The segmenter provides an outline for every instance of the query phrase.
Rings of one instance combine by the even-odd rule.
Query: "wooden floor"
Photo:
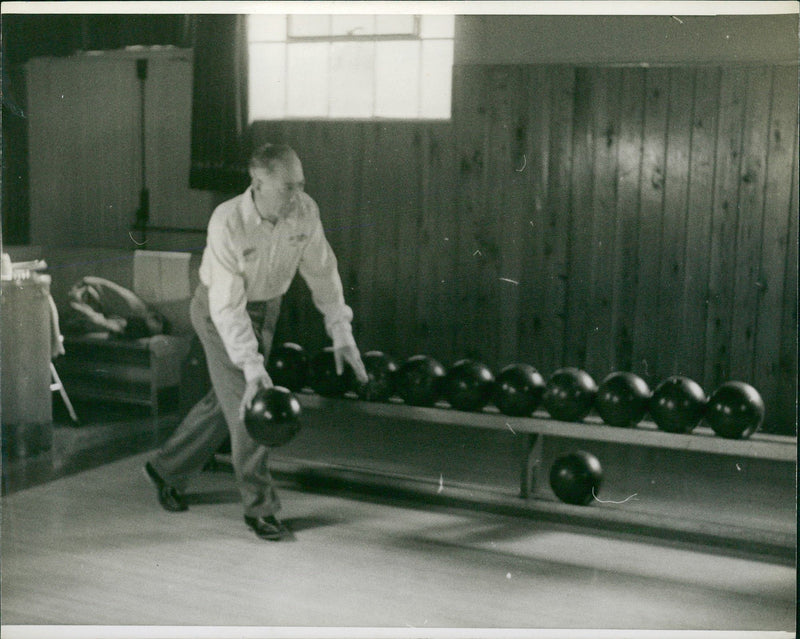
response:
[[[224,472],[203,472],[191,491],[189,512],[170,515],[159,508],[153,489],[140,472],[147,453],[140,453],[8,492],[2,498],[2,636],[22,636],[39,625],[162,626],[210,626],[431,629],[440,628],[634,629],[776,631],[794,634],[796,604],[795,566],[731,556],[699,547],[680,547],[645,539],[473,511],[457,510],[343,491],[312,490],[285,482],[281,489],[285,519],[296,532],[296,541],[278,544],[260,541],[244,526],[232,476]]]

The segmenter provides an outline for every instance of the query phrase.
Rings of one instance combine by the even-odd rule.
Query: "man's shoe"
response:
[[[286,538],[291,537],[291,533],[287,527],[274,516],[270,515],[265,517],[254,517],[244,516],[245,522],[255,533],[261,539],[272,541],[279,541]]]
[[[144,467],[145,474],[152,483],[156,486],[158,493],[158,499],[161,506],[166,510],[170,512],[179,512],[188,510],[188,506],[183,495],[175,488],[166,483],[148,461]]]

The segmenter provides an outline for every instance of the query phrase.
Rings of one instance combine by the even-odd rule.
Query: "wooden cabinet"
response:
[[[26,65],[27,101],[29,130],[31,242],[45,246],[97,246],[135,249],[138,236],[128,234],[136,218],[142,187],[148,188],[151,225],[205,228],[212,206],[210,193],[189,189],[192,82],[192,51],[168,47],[88,53],[62,58],[32,58]],[[146,67],[144,80],[137,74],[137,67]]]
[[[52,448],[52,405],[50,364],[51,360],[51,312],[49,302],[49,276],[39,276],[31,279],[2,281],[1,316],[2,332],[0,336],[2,348],[0,387],[2,391],[2,434],[4,454],[14,457],[25,457]]]
[[[161,335],[133,340],[124,340],[105,336],[65,336],[65,355],[57,360],[57,368],[70,396],[86,399],[116,402],[149,407],[154,417],[178,406],[181,366],[189,350],[189,337]]]

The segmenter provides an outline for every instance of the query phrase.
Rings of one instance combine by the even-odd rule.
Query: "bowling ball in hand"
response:
[[[602,483],[603,473],[599,460],[591,453],[584,451],[576,451],[558,457],[552,464],[549,475],[550,485],[556,496],[565,503],[586,506],[598,495]]]
[[[465,411],[480,411],[490,402],[494,385],[494,376],[490,369],[483,363],[469,359],[463,359],[456,362],[447,370],[444,382],[444,397],[454,409]]]
[[[407,359],[401,364],[396,374],[396,384],[397,392],[404,402],[413,406],[432,406],[442,397],[443,387],[443,382],[446,372],[442,364],[430,356],[419,354]]]
[[[528,364],[512,364],[503,368],[496,377],[493,395],[493,402],[503,414],[511,416],[530,416],[540,405],[546,384],[541,374],[532,366]]]
[[[342,397],[348,389],[347,384],[347,378],[343,375],[337,375],[334,352],[333,347],[327,347],[317,353],[310,359],[308,370],[308,385],[318,394],[325,397]],[[348,367],[345,361],[342,366]]]
[[[276,447],[284,445],[293,439],[300,429],[300,423],[301,407],[299,402],[288,388],[275,386],[270,388],[262,388],[258,390],[250,406],[245,412],[244,420],[247,431],[256,442],[268,447]]]
[[[650,388],[642,378],[632,372],[613,372],[601,381],[595,400],[595,409],[605,423],[612,426],[623,427],[633,427],[641,421],[647,411],[648,404],[651,394]]]
[[[558,420],[575,422],[580,421],[588,415],[592,408],[597,390],[597,385],[591,376],[585,371],[572,367],[566,367],[556,370],[548,379],[543,397],[543,404],[550,416]]]
[[[722,437],[730,439],[747,439],[761,427],[765,414],[765,407],[762,397],[754,387],[741,381],[730,381],[723,384],[712,393],[708,401],[704,417],[715,433]]]
[[[368,378],[367,383],[360,383],[356,378],[352,368],[346,365],[347,384],[349,389],[355,392],[360,399],[367,401],[381,402],[386,401],[395,393],[395,375],[399,367],[393,358],[380,351],[374,350],[363,354],[362,359]]]
[[[307,385],[308,371],[308,357],[303,348],[295,343],[287,342],[271,349],[268,360],[267,371],[275,385],[285,387],[292,391],[297,392],[303,389]]]
[[[698,383],[687,377],[679,375],[675,375],[668,378],[656,387],[650,400],[648,408],[650,414],[659,429],[673,433],[689,433],[695,428],[702,418],[706,407],[707,398],[703,389]]]

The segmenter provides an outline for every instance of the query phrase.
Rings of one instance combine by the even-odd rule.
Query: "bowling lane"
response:
[[[229,473],[205,473],[192,489],[189,513],[163,513],[140,470],[146,456],[140,455],[6,496],[2,501],[2,624],[198,625],[499,628],[613,628],[723,630],[794,630],[795,621],[795,569],[789,566],[664,545],[633,537],[614,537],[590,531],[483,513],[420,506],[407,502],[362,499],[352,494],[304,492],[288,484],[281,491],[284,518],[296,531],[296,542],[274,544],[260,541],[242,524],[238,497]]]

